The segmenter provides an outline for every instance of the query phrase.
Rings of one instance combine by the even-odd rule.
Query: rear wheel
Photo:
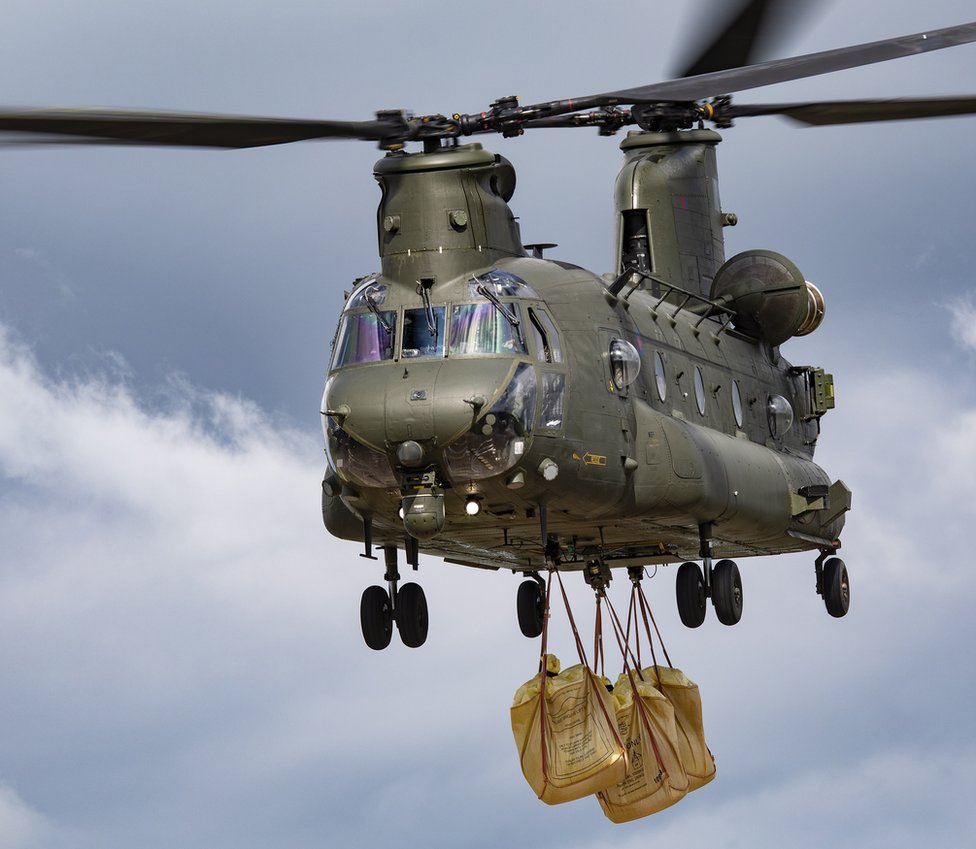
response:
[[[721,623],[730,626],[739,622],[742,614],[743,596],[741,579],[738,568],[734,561],[728,560],[722,560],[714,565],[712,587],[712,599],[717,617]]]
[[[364,639],[368,647],[374,650],[383,650],[390,644],[393,628],[392,605],[388,592],[380,586],[370,586],[363,592],[361,600],[361,626]]]
[[[676,580],[676,596],[679,615],[683,624],[690,628],[697,628],[704,622],[706,611],[706,596],[704,578],[701,570],[695,562],[686,562],[679,567]]]
[[[849,578],[845,563],[841,558],[830,558],[824,563],[823,576],[823,596],[828,613],[832,616],[838,618],[842,617],[848,612],[850,603],[850,587]]]
[[[421,586],[415,583],[408,583],[400,587],[397,593],[396,623],[403,643],[408,647],[417,648],[424,644],[428,630],[428,611],[426,598]]]
[[[542,589],[537,581],[533,579],[527,579],[519,586],[517,596],[517,608],[519,627],[524,636],[531,638],[539,637],[542,633],[544,621],[544,601]]]

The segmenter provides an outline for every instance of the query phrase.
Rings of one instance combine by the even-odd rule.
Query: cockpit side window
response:
[[[332,364],[333,368],[393,359],[395,343],[396,311],[378,311],[374,312],[347,314],[342,318]]]
[[[525,353],[525,344],[517,335],[512,321],[491,303],[457,304],[452,309],[449,351],[450,356],[476,354],[510,354]],[[506,305],[507,310],[516,308]]]
[[[445,312],[445,306],[431,307],[430,312],[425,308],[404,310],[404,319],[402,349],[402,357],[407,358],[444,356]]]
[[[557,363],[562,362],[561,349],[558,334],[554,325],[548,314],[543,311],[529,307],[528,312],[531,328],[535,344],[535,356],[540,362]]]

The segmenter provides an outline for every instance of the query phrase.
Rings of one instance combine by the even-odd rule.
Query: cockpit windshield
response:
[[[445,306],[404,310],[404,321],[402,357],[409,358],[443,356],[444,346]]]
[[[396,317],[396,311],[380,311],[373,312],[350,314],[343,316],[339,329],[332,367],[337,367],[390,360],[394,357]]]
[[[516,327],[508,316],[491,303],[454,305],[451,318],[449,355],[488,354],[514,354],[526,352],[524,343],[516,334]],[[514,306],[506,305],[510,311]]]

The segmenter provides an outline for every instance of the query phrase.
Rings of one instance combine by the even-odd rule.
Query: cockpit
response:
[[[404,295],[377,275],[362,280],[347,300],[336,336],[323,405],[325,427],[330,464],[342,479],[359,486],[410,491],[403,482],[426,470],[436,470],[436,480],[473,492],[487,479],[516,473],[512,470],[525,455],[536,432],[561,433],[564,419],[566,375],[559,335],[536,290],[515,275],[496,269],[450,287],[448,297],[438,304],[430,296],[435,287],[419,280],[416,298]],[[397,363],[397,369],[372,368],[382,363]]]
[[[330,370],[390,360],[497,355],[525,356],[529,354],[525,328],[535,337],[541,336],[540,350],[547,351],[547,361],[553,361],[553,343],[559,349],[552,321],[538,309],[530,309],[506,299],[538,299],[536,292],[516,276],[496,270],[471,279],[466,286],[465,301],[432,305],[425,289],[421,289],[423,307],[387,308],[388,287],[374,275],[360,284],[347,300],[337,335]]]

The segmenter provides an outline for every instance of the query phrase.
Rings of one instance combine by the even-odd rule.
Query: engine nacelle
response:
[[[716,273],[711,288],[711,298],[735,311],[734,327],[741,332],[774,345],[779,345],[793,337],[806,335],[818,328],[824,318],[825,306],[823,296],[815,285],[805,280],[798,268],[786,257],[775,252],[763,250],[753,250],[738,254],[723,264]]]

